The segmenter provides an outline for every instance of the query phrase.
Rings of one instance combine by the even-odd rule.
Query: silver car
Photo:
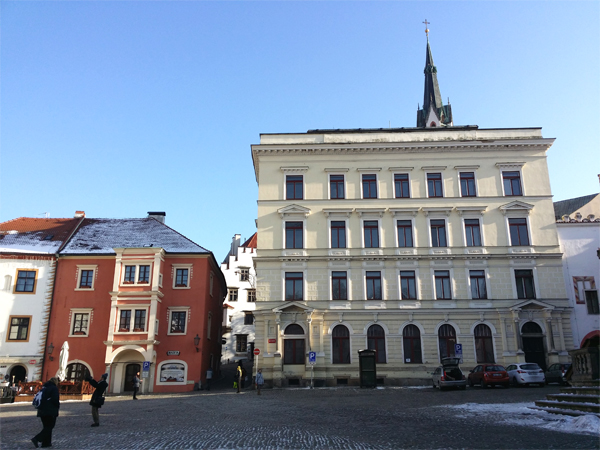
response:
[[[538,364],[534,363],[519,363],[509,365],[506,369],[508,373],[510,382],[512,385],[517,386],[536,384],[543,386],[545,383],[545,376],[544,372]]]
[[[466,389],[467,381],[460,368],[459,367],[460,358],[453,357],[442,358],[442,365],[436,368],[432,374],[433,388],[437,387],[441,390],[452,387],[462,389]]]

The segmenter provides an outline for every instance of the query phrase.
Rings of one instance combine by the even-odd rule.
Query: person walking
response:
[[[262,373],[262,369],[258,369],[256,376],[256,381],[257,391],[258,395],[261,395],[261,390],[264,384],[264,378]]]
[[[99,413],[98,409],[104,404],[104,393],[108,386],[107,380],[108,376],[108,373],[106,373],[101,376],[100,382],[97,382],[88,376],[87,380],[95,389],[89,404],[91,405],[92,409],[92,415],[94,423],[90,426],[95,427],[99,427]]]
[[[210,384],[212,379],[213,373],[211,368],[209,367],[206,374],[206,379],[207,391],[210,391]]]
[[[35,436],[31,440],[36,449],[41,441],[41,448],[52,447],[52,431],[56,423],[56,420],[59,414],[60,402],[60,394],[57,386],[59,382],[57,378],[53,377],[42,386],[44,390],[40,405],[38,408],[37,417],[40,417],[44,428]]]
[[[135,374],[133,380],[133,400],[137,400],[137,398],[136,396],[140,386],[140,380],[139,376],[140,374],[139,372]]]
[[[240,393],[241,381],[242,381],[243,371],[242,361],[240,360],[238,364],[237,371],[236,370],[237,388],[237,393]]]

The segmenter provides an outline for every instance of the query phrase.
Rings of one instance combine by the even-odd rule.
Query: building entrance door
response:
[[[124,387],[124,392],[132,392],[134,387],[133,383],[133,379],[136,374],[142,370],[140,364],[126,364],[125,376]]]
[[[547,369],[544,345],[544,337],[540,326],[534,322],[526,322],[522,328],[522,332],[523,350],[525,354],[525,362],[537,363],[544,371]]]
[[[18,365],[12,368],[9,375],[10,377],[10,382],[16,384],[25,381],[26,377],[26,370],[24,366]]]

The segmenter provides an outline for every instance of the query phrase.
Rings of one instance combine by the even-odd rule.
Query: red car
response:
[[[499,385],[509,388],[509,377],[507,371],[503,366],[492,363],[485,363],[477,366],[472,370],[470,372],[468,376],[468,382],[470,387],[472,387],[476,384],[480,384],[484,388],[491,386]]]

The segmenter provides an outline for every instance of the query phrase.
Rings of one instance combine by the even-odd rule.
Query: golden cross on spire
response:
[[[426,18],[424,22],[421,23],[424,23],[426,26],[425,32],[428,38],[428,34],[429,30],[427,26],[429,26],[427,25],[431,23],[427,21],[427,20]]]

